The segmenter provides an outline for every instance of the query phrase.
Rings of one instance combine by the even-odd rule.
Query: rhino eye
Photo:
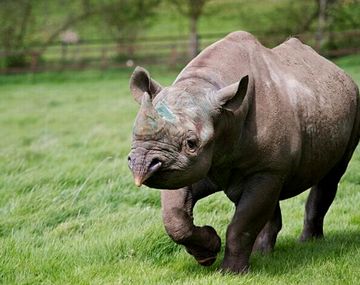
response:
[[[193,151],[192,152],[196,150],[197,146],[197,140],[194,138],[189,138],[191,139],[187,139],[186,142],[187,147],[189,151]]]

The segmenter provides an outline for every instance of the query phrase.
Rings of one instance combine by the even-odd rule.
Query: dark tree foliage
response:
[[[10,54],[11,51],[22,49],[27,43],[27,34],[32,31],[34,25],[33,4],[31,0],[19,0],[17,1],[5,0],[0,1],[0,49],[7,55],[4,59],[6,66],[22,66],[26,64],[26,58],[22,55]]]
[[[33,5],[31,0],[20,0],[16,1],[6,0],[2,0],[0,3],[0,46],[6,50],[14,48],[19,48],[23,46],[26,34],[30,29],[33,23],[34,19],[33,14],[32,16]]]

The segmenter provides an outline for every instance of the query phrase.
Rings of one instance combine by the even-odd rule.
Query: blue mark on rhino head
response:
[[[164,102],[160,102],[155,108],[158,113],[164,120],[174,123],[176,121],[176,117],[173,113]]]

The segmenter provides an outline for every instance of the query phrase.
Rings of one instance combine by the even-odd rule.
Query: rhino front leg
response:
[[[205,179],[197,183],[196,183],[191,186],[176,190],[165,190],[161,191],[161,197],[163,220],[166,231],[171,238],[177,243],[185,246],[187,252],[194,256],[199,264],[206,266],[213,264],[216,259],[217,254],[220,250],[221,245],[221,241],[215,230],[210,226],[206,226],[198,227],[193,224],[193,208],[198,200],[220,190],[217,186],[215,186],[209,179]]]
[[[278,201],[274,213],[270,219],[265,225],[257,237],[253,248],[253,251],[257,251],[263,253],[268,253],[272,251],[274,249],[278,233],[279,233],[282,227],[282,219],[280,206]]]
[[[236,204],[236,209],[232,220],[228,227],[226,235],[226,243],[224,259],[221,266],[222,272],[244,273],[248,271],[249,265],[249,258],[255,241],[259,233],[266,223],[270,219],[274,212],[277,204],[281,186],[280,180],[276,177],[268,175],[257,175],[241,182],[241,184],[227,192],[228,197]]]

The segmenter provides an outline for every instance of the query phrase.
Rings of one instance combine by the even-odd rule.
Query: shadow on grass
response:
[[[356,254],[358,248],[360,248],[360,231],[350,230],[348,231],[341,231],[328,232],[325,238],[302,243],[292,237],[288,237],[284,239],[280,239],[273,253],[266,255],[255,254],[251,261],[251,271],[257,274],[264,272],[268,275],[282,275],[300,271],[304,268],[310,266],[317,266],[328,262],[336,264],[336,263],[343,264],[343,258],[351,260],[351,254]]]
[[[279,276],[299,272],[305,268],[311,266],[318,266],[329,262],[334,264],[343,262],[342,258],[352,259],[351,254],[356,255],[357,249],[360,248],[360,231],[354,231],[334,232],[329,232],[325,239],[315,240],[304,243],[300,243],[297,238],[291,237],[280,238],[274,252],[266,255],[256,253],[252,255],[250,265],[251,263],[250,275],[256,275]],[[199,277],[208,275],[217,272],[220,266],[224,253],[224,242],[221,251],[215,263],[209,267],[202,267],[189,255],[185,257],[183,254],[175,255],[172,251],[165,253],[171,255],[166,258],[168,261],[172,260],[171,263],[162,263],[161,266],[167,267],[167,266],[176,268],[177,271],[181,270],[187,274]],[[159,266],[159,260],[153,259],[151,262]]]

